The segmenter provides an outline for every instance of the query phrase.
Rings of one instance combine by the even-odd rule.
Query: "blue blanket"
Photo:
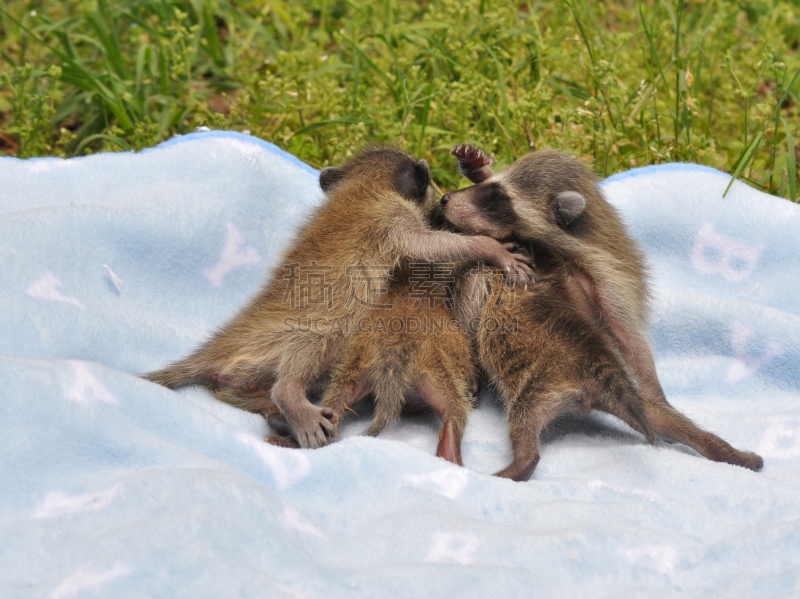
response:
[[[210,132],[178,137],[149,151],[98,155],[75,159],[0,159],[0,565],[1,597],[438,597],[797,597],[800,585],[800,207],[736,182],[723,200],[728,174],[685,163],[638,169],[608,178],[604,188],[649,256],[655,293],[650,334],[662,383],[673,405],[739,448],[755,450],[766,459],[762,473],[704,460],[683,446],[649,445],[619,421],[598,414],[559,422],[544,437],[540,464],[529,483],[517,483],[488,476],[511,460],[503,413],[491,396],[483,396],[469,424],[463,448],[466,470],[434,457],[439,423],[430,415],[413,416],[377,439],[359,437],[368,419],[350,419],[340,440],[321,450],[288,450],[263,443],[267,427],[262,418],[220,403],[202,388],[169,391],[135,376],[186,354],[255,292],[304,215],[322,199],[314,170],[271,145],[238,133]]]

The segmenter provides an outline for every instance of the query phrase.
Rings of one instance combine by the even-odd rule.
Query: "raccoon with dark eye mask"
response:
[[[613,414],[644,434],[651,443],[656,439],[653,427],[645,414],[643,402],[635,382],[605,331],[592,322],[589,307],[578,284],[565,270],[562,263],[544,248],[528,245],[525,250],[531,253],[531,262],[536,268],[536,283],[526,287],[510,288],[496,270],[489,268],[461,274],[455,286],[455,304],[460,319],[470,324],[479,365],[505,406],[514,457],[512,463],[496,475],[517,480],[528,480],[539,461],[539,437],[544,428],[561,414],[585,412],[596,409]]]
[[[530,269],[489,236],[463,236],[430,228],[429,213],[436,200],[427,163],[390,146],[369,148],[340,168],[325,168],[320,174],[320,185],[327,199],[311,216],[261,291],[232,319],[191,355],[161,370],[147,374],[145,378],[173,389],[192,384],[207,385],[222,401],[263,414],[280,433],[290,433],[304,449],[323,446],[334,429],[332,410],[312,404],[306,396],[309,388],[324,377],[352,336],[347,330],[297,330],[296,322],[355,322],[368,308],[353,298],[364,294],[363,285],[384,284],[393,266],[403,260],[430,261],[482,260],[503,269],[523,285],[530,279]],[[323,276],[328,301],[304,301],[293,293],[298,276],[290,267],[315,269],[315,277]]]
[[[657,376],[654,359],[645,335],[649,294],[643,253],[627,233],[620,217],[603,196],[596,176],[577,160],[555,151],[534,152],[521,158],[504,171],[494,175],[491,168],[492,161],[476,148],[463,144],[452,149],[464,175],[476,185],[444,195],[441,201],[441,213],[456,229],[470,234],[487,235],[504,242],[516,242],[547,258],[535,260],[535,269],[554,286],[549,292],[540,291],[538,301],[552,304],[557,294],[570,305],[568,321],[563,313],[552,321],[562,327],[565,339],[582,330],[607,350],[600,353],[618,359],[617,369],[628,375],[641,401],[646,423],[633,418],[623,418],[634,428],[648,435],[648,423],[656,434],[669,441],[683,443],[709,459],[757,470],[763,468],[763,459],[754,453],[737,450],[718,436],[702,429],[668,403]],[[515,448],[516,475],[524,478],[524,463],[536,465],[529,441],[526,447]],[[500,380],[509,373],[480,348],[481,366]],[[581,401],[595,397],[604,389],[595,382],[583,393]],[[535,298],[536,290],[517,290],[517,301],[520,294]],[[541,333],[543,320],[527,325]],[[517,351],[530,351],[531,360],[537,359],[524,343]],[[524,409],[531,410],[537,400],[533,396]],[[530,336],[520,324],[520,340]],[[494,350],[510,357],[500,344]]]

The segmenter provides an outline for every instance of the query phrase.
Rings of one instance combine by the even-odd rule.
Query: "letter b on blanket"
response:
[[[706,223],[699,230],[695,240],[692,258],[693,265],[700,273],[709,275],[719,273],[727,280],[733,282],[740,282],[749,277],[756,265],[763,250],[763,244],[750,245],[739,242],[716,232],[712,224]]]

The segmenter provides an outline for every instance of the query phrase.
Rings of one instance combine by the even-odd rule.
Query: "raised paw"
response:
[[[335,433],[336,428],[333,422],[334,414],[330,408],[320,408],[309,403],[308,406],[292,414],[287,416],[292,432],[302,448],[317,448],[326,445],[331,435]]]
[[[462,174],[467,178],[474,183],[478,183],[488,178],[492,173],[490,165],[495,161],[490,157],[485,155],[481,149],[468,144],[462,144],[452,148],[450,153],[457,159]]]
[[[476,147],[469,144],[462,144],[452,148],[450,153],[461,163],[462,161],[474,168],[480,168],[491,164],[495,161],[490,157],[485,155],[482,149]]]

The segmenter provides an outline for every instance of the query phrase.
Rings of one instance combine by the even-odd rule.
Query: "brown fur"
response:
[[[374,393],[375,417],[366,434],[375,436],[396,420],[407,405],[421,402],[432,407],[444,424],[437,455],[461,466],[460,443],[477,387],[477,374],[469,340],[453,313],[449,285],[445,285],[446,298],[431,294],[419,294],[418,289],[430,289],[432,285],[442,285],[432,268],[442,268],[446,265],[411,265],[404,263],[394,273],[387,292],[380,302],[392,308],[371,310],[363,330],[348,345],[343,360],[333,368],[336,377],[323,398],[323,406],[333,410],[335,424],[340,423],[345,410],[370,393]]]
[[[527,282],[531,271],[495,240],[485,236],[465,237],[448,232],[431,230],[428,217],[436,200],[426,162],[415,160],[397,148],[370,148],[342,168],[324,169],[319,179],[328,200],[315,211],[262,290],[229,322],[191,356],[144,377],[170,388],[199,384],[209,387],[224,401],[243,408],[274,416],[279,410],[301,447],[320,447],[334,430],[331,410],[313,405],[307,398],[309,388],[323,380],[330,365],[336,360],[352,335],[344,325],[342,330],[311,330],[301,332],[299,326],[287,326],[286,322],[329,323],[335,319],[341,324],[355,322],[369,310],[352,296],[365,298],[367,283],[355,281],[352,274],[368,274],[378,286],[384,284],[392,268],[403,259],[426,261],[483,260],[506,270],[520,282]],[[330,302],[286,302],[291,264],[330,268],[323,274]]]
[[[619,216],[600,191],[597,178],[577,160],[553,151],[529,153],[500,174],[493,174],[489,166],[492,161],[472,146],[458,146],[453,150],[463,173],[477,185],[443,196],[442,215],[457,228],[467,233],[489,235],[501,241],[513,241],[541,251],[546,248],[546,263],[559,266],[545,266],[545,274],[555,275],[558,268],[564,273],[549,281],[555,294],[564,293],[558,288],[565,285],[570,292],[561,298],[571,303],[574,316],[592,325],[585,329],[588,336],[598,336],[614,357],[619,356],[618,366],[629,372],[644,403],[644,414],[657,434],[671,441],[684,443],[710,459],[758,470],[763,466],[763,459],[754,453],[739,451],[712,433],[702,430],[668,403],[657,377],[653,356],[645,337],[649,294],[643,254],[627,233]],[[515,451],[520,463],[534,459],[535,445],[518,441]],[[554,301],[548,293],[539,295],[533,290],[517,292],[533,305]],[[525,322],[535,330],[555,330],[569,323],[556,320],[550,325],[537,318],[532,322]],[[551,414],[547,406],[555,401],[547,391],[542,401],[542,413]],[[525,409],[532,410],[539,402],[533,390]],[[522,325],[520,338],[533,346],[534,340]],[[530,416],[530,412],[524,412],[522,416],[540,423],[552,417]],[[642,423],[637,420],[627,422],[642,432],[648,432]],[[497,370],[498,377],[508,376],[504,370]],[[525,472],[520,470],[516,475],[524,478]],[[489,358],[481,348],[480,355]]]
[[[505,405],[514,456],[513,462],[497,475],[519,480],[528,480],[539,460],[538,440],[541,432],[555,417],[567,412],[586,412],[594,408],[613,414],[645,433],[651,443],[655,438],[654,429],[645,415],[643,401],[623,361],[602,329],[588,318],[583,307],[587,305],[583,291],[556,259],[539,251],[534,260],[537,272],[536,283],[528,288],[509,289],[498,273],[478,273],[458,281],[457,306],[482,306],[476,337],[479,363]]]

